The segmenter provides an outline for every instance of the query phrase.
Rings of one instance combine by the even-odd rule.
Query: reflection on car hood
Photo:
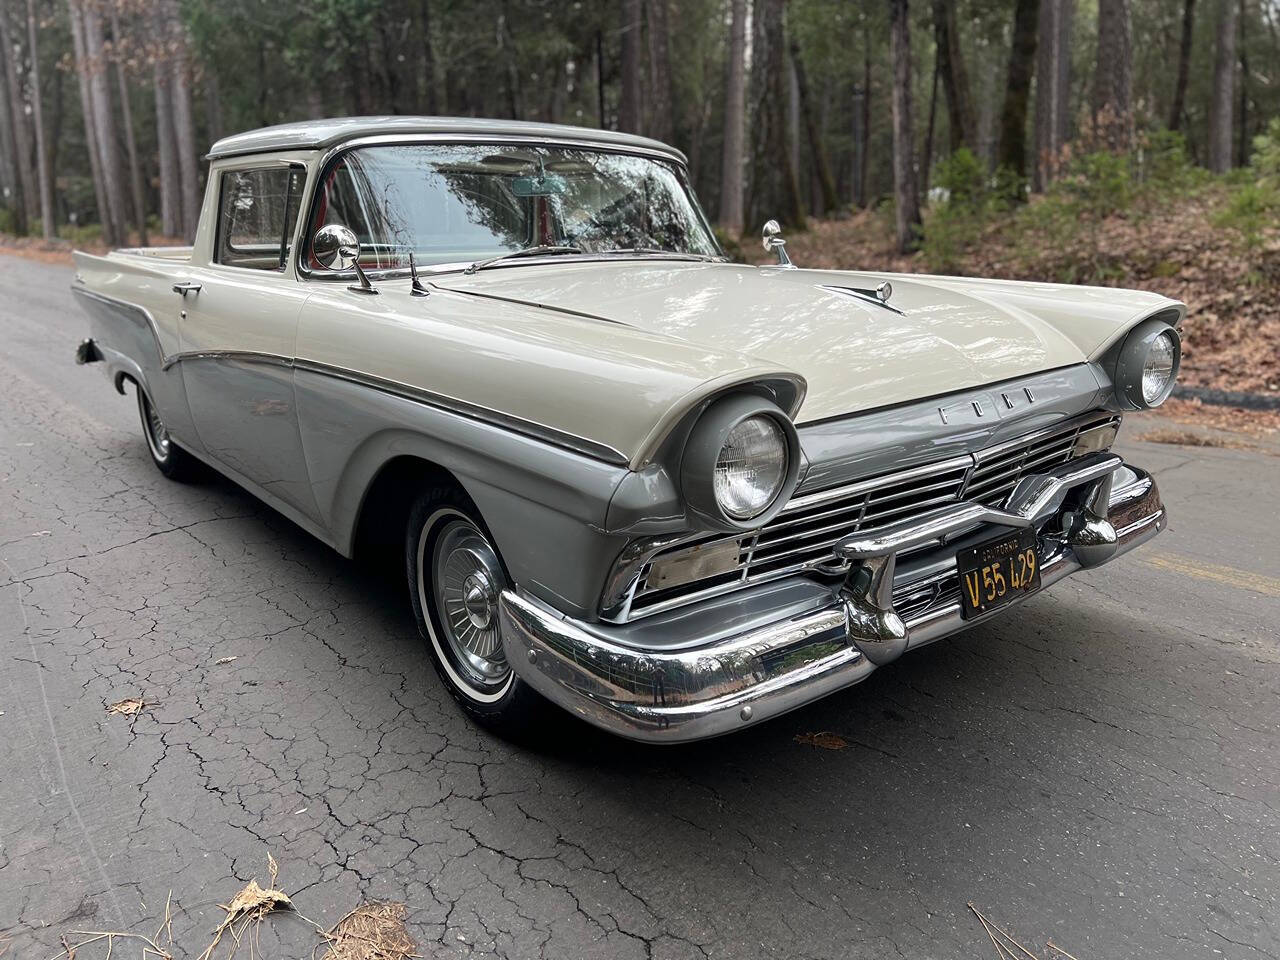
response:
[[[725,264],[640,260],[553,263],[494,270],[477,277],[441,276],[435,282],[452,290],[600,318],[722,350],[730,349],[805,376],[810,390],[797,420],[809,422],[971,388],[1084,361],[1111,330],[1137,314],[1170,302],[1154,295],[1108,289],[1105,298],[1090,297],[1097,288],[892,276],[894,311],[832,288],[872,288],[889,275],[765,268]],[[1063,328],[1076,305],[1082,318],[1079,329]]]

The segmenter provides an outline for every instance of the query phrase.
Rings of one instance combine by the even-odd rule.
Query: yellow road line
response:
[[[1201,579],[1236,587],[1275,597],[1280,597],[1280,579],[1265,576],[1228,566],[1209,564],[1173,555],[1156,553],[1139,555],[1142,562],[1164,569]]]

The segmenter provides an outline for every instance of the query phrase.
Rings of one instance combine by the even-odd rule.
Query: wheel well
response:
[[[397,551],[401,545],[411,506],[418,496],[431,487],[447,486],[465,492],[463,486],[450,471],[427,460],[411,456],[395,457],[383,465],[364,494],[352,543],[352,553],[356,558],[370,559],[389,548]]]

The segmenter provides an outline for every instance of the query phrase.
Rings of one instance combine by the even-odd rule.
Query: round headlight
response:
[[[680,454],[680,487],[686,507],[701,527],[731,532],[756,529],[782,510],[797,483],[803,459],[796,429],[781,409],[767,397],[745,392],[720,397],[703,410],[689,431]]]
[[[716,501],[725,514],[737,520],[748,520],[764,511],[773,503],[786,481],[788,472],[788,452],[786,439],[780,426],[774,418],[766,415],[755,415],[742,420],[729,431],[717,457],[713,478]]]
[[[1143,365],[1141,386],[1144,404],[1154,406],[1163,401],[1172,383],[1175,373],[1178,349],[1172,334],[1166,331],[1159,334],[1150,342]]]
[[[1162,319],[1155,317],[1143,321],[1132,329],[1115,353],[1113,376],[1117,399],[1122,409],[1142,410],[1158,406],[1166,400],[1172,391],[1180,368],[1181,342],[1177,331]]]

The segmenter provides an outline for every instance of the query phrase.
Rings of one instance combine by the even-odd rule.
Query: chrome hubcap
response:
[[[170,452],[171,442],[167,429],[151,404],[146,398],[140,394],[140,402],[142,406],[148,441],[156,458],[160,460],[166,460]]]
[[[494,549],[482,533],[468,520],[459,518],[446,521],[438,535],[432,555],[434,593],[442,631],[454,664],[463,680],[479,690],[486,691],[505,683],[511,672],[502,644],[498,613],[498,600],[505,578]]]

